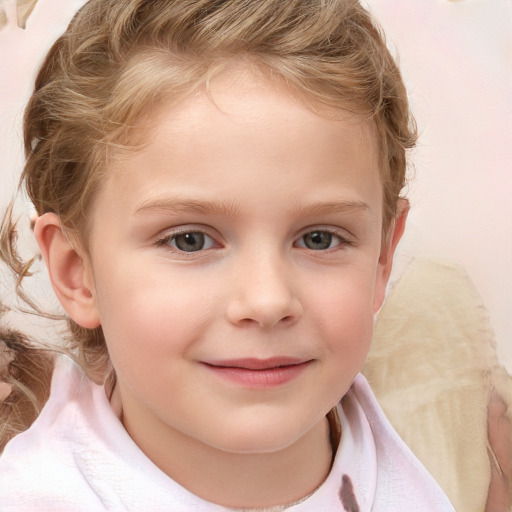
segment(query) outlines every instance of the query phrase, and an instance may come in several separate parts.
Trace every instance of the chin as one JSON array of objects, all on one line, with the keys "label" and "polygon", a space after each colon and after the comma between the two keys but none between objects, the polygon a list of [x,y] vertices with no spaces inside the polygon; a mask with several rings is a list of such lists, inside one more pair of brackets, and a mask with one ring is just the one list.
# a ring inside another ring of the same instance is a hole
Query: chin
[{"label": "chin", "polygon": [[261,420],[256,424],[246,425],[238,423],[233,430],[226,429],[223,434],[222,439],[217,439],[215,447],[224,451],[236,454],[269,454],[279,452],[289,447],[299,440],[306,433],[297,431],[296,425],[293,425],[288,428],[281,422],[277,421],[263,426]]}]

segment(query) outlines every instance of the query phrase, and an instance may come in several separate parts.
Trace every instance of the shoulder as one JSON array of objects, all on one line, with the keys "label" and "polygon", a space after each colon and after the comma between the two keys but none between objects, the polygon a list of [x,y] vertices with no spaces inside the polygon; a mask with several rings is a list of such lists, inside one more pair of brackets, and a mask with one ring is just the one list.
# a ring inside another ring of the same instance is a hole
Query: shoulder
[{"label": "shoulder", "polygon": [[86,416],[90,410],[94,384],[86,380],[78,368],[67,361],[61,361],[56,368],[52,383],[52,388],[49,400],[32,426],[26,431],[18,435],[7,444],[0,458],[0,508],[2,512],[13,511],[20,512],[38,510],[64,511],[68,512],[82,510],[102,510],[95,495],[90,490],[82,471],[78,466],[78,460],[84,452],[86,447],[94,446],[97,441],[94,431],[81,421],[81,417]]},{"label": "shoulder", "polygon": [[88,510],[102,510],[94,496],[88,491],[84,481],[78,477],[71,460],[66,456],[65,452],[57,452],[52,448],[48,448],[35,443],[30,439],[21,434],[11,441],[0,458],[0,512],[33,512],[33,510],[59,512],[84,512]]}]

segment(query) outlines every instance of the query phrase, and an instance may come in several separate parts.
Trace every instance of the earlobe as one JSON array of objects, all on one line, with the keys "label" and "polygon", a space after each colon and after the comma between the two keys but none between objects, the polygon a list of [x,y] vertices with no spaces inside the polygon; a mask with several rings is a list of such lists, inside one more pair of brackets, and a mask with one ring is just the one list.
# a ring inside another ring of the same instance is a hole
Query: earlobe
[{"label": "earlobe", "polygon": [[374,314],[381,308],[385,298],[386,289],[391,273],[394,254],[397,246],[405,230],[406,222],[410,207],[408,200],[404,199],[398,199],[397,210],[396,216],[392,220],[387,233],[385,241],[382,245],[381,252],[379,259],[375,286],[374,303]]},{"label": "earlobe", "polygon": [[94,296],[91,290],[90,279],[83,257],[76,250],[63,232],[59,217],[53,213],[46,213],[35,220],[34,233],[49,273],[50,279],[54,290],[61,304],[68,315],[77,323],[85,328],[94,328],[100,326],[100,321]]}]

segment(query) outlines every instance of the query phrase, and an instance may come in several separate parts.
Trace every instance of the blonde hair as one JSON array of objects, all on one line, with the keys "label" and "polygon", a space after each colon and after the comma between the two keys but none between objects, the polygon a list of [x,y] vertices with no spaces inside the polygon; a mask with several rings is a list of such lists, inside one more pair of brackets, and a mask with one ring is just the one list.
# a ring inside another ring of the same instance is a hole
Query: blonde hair
[{"label": "blonde hair", "polygon": [[[366,10],[355,0],[90,0],[76,15],[67,30],[52,47],[37,76],[34,92],[27,106],[24,121],[24,137],[27,160],[21,179],[39,215],[48,212],[56,213],[68,231],[87,248],[89,229],[87,215],[110,159],[125,148],[138,144],[136,125],[140,119],[150,115],[161,101],[176,101],[207,82],[233,59],[243,59],[296,92],[313,108],[322,106],[353,112],[375,122],[382,160],[381,170],[384,194],[384,227],[395,216],[397,201],[405,181],[407,150],[415,145],[416,131],[410,115],[406,91],[398,68],[386,47],[384,37]],[[93,330],[84,329],[70,320],[70,333],[67,348],[90,375],[107,374],[109,359],[101,327]],[[5,235],[3,242],[4,248],[14,237]],[[3,254],[16,254],[11,248]],[[22,277],[18,269],[18,284]]]}]

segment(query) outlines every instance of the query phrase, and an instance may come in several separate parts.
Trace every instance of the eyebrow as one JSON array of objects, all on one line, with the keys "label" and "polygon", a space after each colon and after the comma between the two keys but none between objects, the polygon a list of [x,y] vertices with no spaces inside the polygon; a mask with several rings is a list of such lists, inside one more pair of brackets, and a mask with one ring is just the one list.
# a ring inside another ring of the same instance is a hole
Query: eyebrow
[{"label": "eyebrow", "polygon": [[237,203],[202,200],[178,198],[165,198],[145,201],[135,210],[135,216],[147,214],[158,213],[170,215],[174,214],[185,213],[212,214],[232,216],[237,216],[241,210]]},{"label": "eyebrow", "polygon": [[[241,214],[243,209],[239,203],[232,202],[187,199],[181,198],[170,198],[150,200],[144,202],[135,209],[135,216],[150,214],[161,214],[170,215],[184,213],[193,213],[206,215],[211,214],[222,216],[234,217]],[[369,205],[362,201],[341,200],[297,205],[290,210],[293,215],[300,216],[309,217],[341,213],[349,213],[361,211],[370,211]]]},{"label": "eyebrow", "polygon": [[361,211],[370,211],[370,206],[363,201],[355,200],[342,200],[338,201],[332,201],[315,203],[308,205],[299,205],[292,209],[293,213],[299,216],[317,216],[340,213],[349,213]]}]

